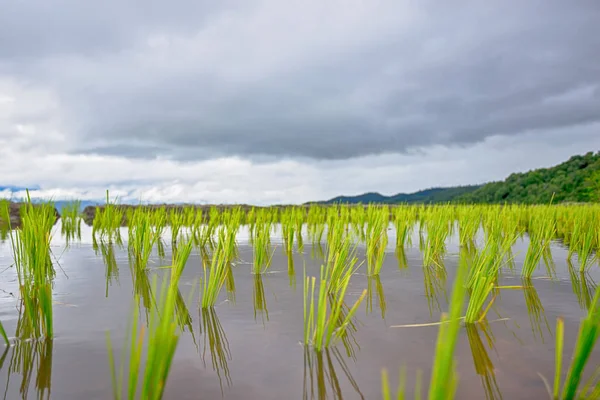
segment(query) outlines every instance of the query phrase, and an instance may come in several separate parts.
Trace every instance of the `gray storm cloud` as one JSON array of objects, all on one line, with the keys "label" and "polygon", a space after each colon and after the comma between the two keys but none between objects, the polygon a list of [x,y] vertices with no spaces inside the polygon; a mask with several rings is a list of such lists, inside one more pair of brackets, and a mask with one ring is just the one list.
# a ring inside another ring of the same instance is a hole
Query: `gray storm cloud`
[{"label": "gray storm cloud", "polygon": [[534,132],[543,140],[545,130],[588,125],[600,120],[600,3],[593,1],[466,1],[447,4],[432,1],[316,2],[309,1],[211,2],[186,1],[133,3],[112,1],[93,3],[67,0],[46,2],[15,1],[0,14],[0,74],[51,90],[60,101],[62,129],[68,134],[69,151],[147,158],[161,156],[181,160],[205,159],[224,155],[286,157],[334,160],[386,153],[403,153],[414,147],[473,144],[495,135],[517,135]]}]

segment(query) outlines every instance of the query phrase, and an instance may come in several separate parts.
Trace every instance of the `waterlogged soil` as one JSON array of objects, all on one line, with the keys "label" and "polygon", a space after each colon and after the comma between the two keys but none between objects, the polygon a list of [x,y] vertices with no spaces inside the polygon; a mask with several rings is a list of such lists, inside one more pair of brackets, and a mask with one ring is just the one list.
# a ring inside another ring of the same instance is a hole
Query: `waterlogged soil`
[{"label": "waterlogged soil", "polygon": [[[399,369],[406,366],[409,398],[413,396],[418,369],[422,371],[423,387],[428,386],[439,325],[426,325],[439,321],[441,312],[446,310],[459,255],[456,237],[450,240],[444,262],[446,275],[423,268],[417,237],[412,241],[418,245],[406,248],[405,259],[389,249],[379,280],[368,280],[362,267],[352,279],[346,303],[353,303],[365,288],[370,290],[360,309],[347,341],[321,354],[306,350],[302,344],[303,328],[303,275],[318,276],[322,259],[317,248],[305,243],[304,250],[293,255],[293,273],[277,238],[272,239],[276,247],[270,270],[259,279],[251,273],[252,249],[248,244],[246,231],[239,235],[239,261],[234,265],[235,291],[223,290],[213,313],[201,312],[198,306],[199,279],[202,275],[201,254],[196,249],[189,260],[181,281],[180,290],[191,319],[191,327],[182,334],[172,366],[165,393],[166,399],[275,399],[314,398],[381,399],[381,369],[389,370],[392,388],[397,386]],[[9,348],[0,344],[0,392],[7,399],[46,397],[63,400],[113,398],[105,332],[110,331],[115,354],[119,361],[134,306],[134,290],[126,247],[111,246],[115,264],[107,263],[104,258],[112,259],[109,247],[93,249],[90,229],[84,226],[81,239],[67,246],[57,226],[52,251],[57,259],[54,292],[54,340],[45,342],[22,342]],[[552,247],[556,275],[551,280],[545,266],[541,265],[532,280],[533,287],[527,291],[516,289],[502,291],[488,317],[488,323],[461,329],[456,355],[460,377],[457,399],[499,398],[512,399],[549,398],[540,375],[552,381],[554,374],[554,331],[558,316],[565,319],[565,366],[572,353],[580,320],[585,314],[586,300],[593,296],[600,269],[595,265],[587,277],[573,281],[566,261],[567,251],[556,242]],[[11,259],[9,242],[0,243],[0,319],[11,337],[20,318],[17,299],[18,285]],[[519,274],[528,243],[525,239],[514,246],[516,270],[503,269],[501,281],[505,285],[522,285]],[[159,267],[170,264],[170,250],[167,246],[164,260],[155,254],[150,264],[149,282],[167,272]],[[589,363],[589,371],[600,362],[600,355],[596,350]],[[140,318],[145,321],[144,305],[142,300]],[[359,258],[364,260],[364,249],[359,249]],[[390,230],[390,243],[396,242]]]}]

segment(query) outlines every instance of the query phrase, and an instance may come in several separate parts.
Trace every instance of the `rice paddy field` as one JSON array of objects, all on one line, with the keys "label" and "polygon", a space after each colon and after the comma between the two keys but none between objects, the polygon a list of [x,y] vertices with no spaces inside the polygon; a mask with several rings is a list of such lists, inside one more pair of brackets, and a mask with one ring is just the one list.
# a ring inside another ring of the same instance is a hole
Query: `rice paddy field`
[{"label": "rice paddy field", "polygon": [[[107,205],[97,208],[91,226],[82,222],[77,201],[64,209],[57,221],[53,204],[22,204],[20,225],[0,224],[0,391],[6,399],[34,398],[69,399],[419,399],[600,399],[600,353],[596,346],[600,329],[600,294],[595,283],[600,277],[600,205],[495,206],[490,205],[308,206],[269,208],[212,208],[120,207],[107,199]],[[8,202],[0,202],[0,219],[8,221]]]}]

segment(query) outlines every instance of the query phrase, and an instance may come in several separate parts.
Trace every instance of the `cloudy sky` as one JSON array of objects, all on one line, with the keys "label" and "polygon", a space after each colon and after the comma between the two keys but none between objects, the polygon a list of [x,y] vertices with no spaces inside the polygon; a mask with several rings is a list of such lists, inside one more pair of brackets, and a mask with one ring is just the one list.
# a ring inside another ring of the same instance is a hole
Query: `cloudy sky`
[{"label": "cloudy sky", "polygon": [[459,1],[298,0],[220,1],[188,0],[157,1],[5,0],[0,15],[0,186],[39,187],[40,197],[100,199],[107,188],[126,199],[152,201],[190,201],[220,203],[296,203],[370,191],[390,194],[427,188],[502,179],[512,172],[553,165],[577,154],[600,150],[600,4],[597,0]]}]

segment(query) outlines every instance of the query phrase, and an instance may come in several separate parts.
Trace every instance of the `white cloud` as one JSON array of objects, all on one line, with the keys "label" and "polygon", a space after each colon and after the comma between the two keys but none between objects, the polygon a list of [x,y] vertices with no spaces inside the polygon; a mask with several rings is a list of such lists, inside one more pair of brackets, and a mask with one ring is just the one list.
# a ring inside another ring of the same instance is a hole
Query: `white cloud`
[{"label": "white cloud", "polygon": [[[106,188],[125,202],[185,202],[266,204],[285,203],[297,204],[312,200],[327,199],[340,194],[358,194],[368,191],[378,191],[388,195],[400,192],[410,192],[429,187],[467,184],[502,179],[513,172],[548,166],[564,161],[571,155],[588,151],[590,146],[600,149],[600,138],[592,129],[567,132],[559,130],[548,136],[549,142],[540,142],[538,135],[532,134],[506,139],[497,136],[477,145],[453,148],[440,146],[424,149],[411,155],[370,156],[346,161],[325,161],[319,162],[286,160],[258,163],[236,157],[230,157],[197,162],[180,162],[169,160],[144,160],[119,157],[80,155],[34,155],[30,158],[13,158],[8,165],[5,160],[0,160],[0,166],[4,171],[11,170],[5,177],[8,184],[21,185],[25,182],[39,182],[42,190],[32,192],[33,197],[92,200],[103,199]],[[22,192],[13,195],[23,196]]]}]

